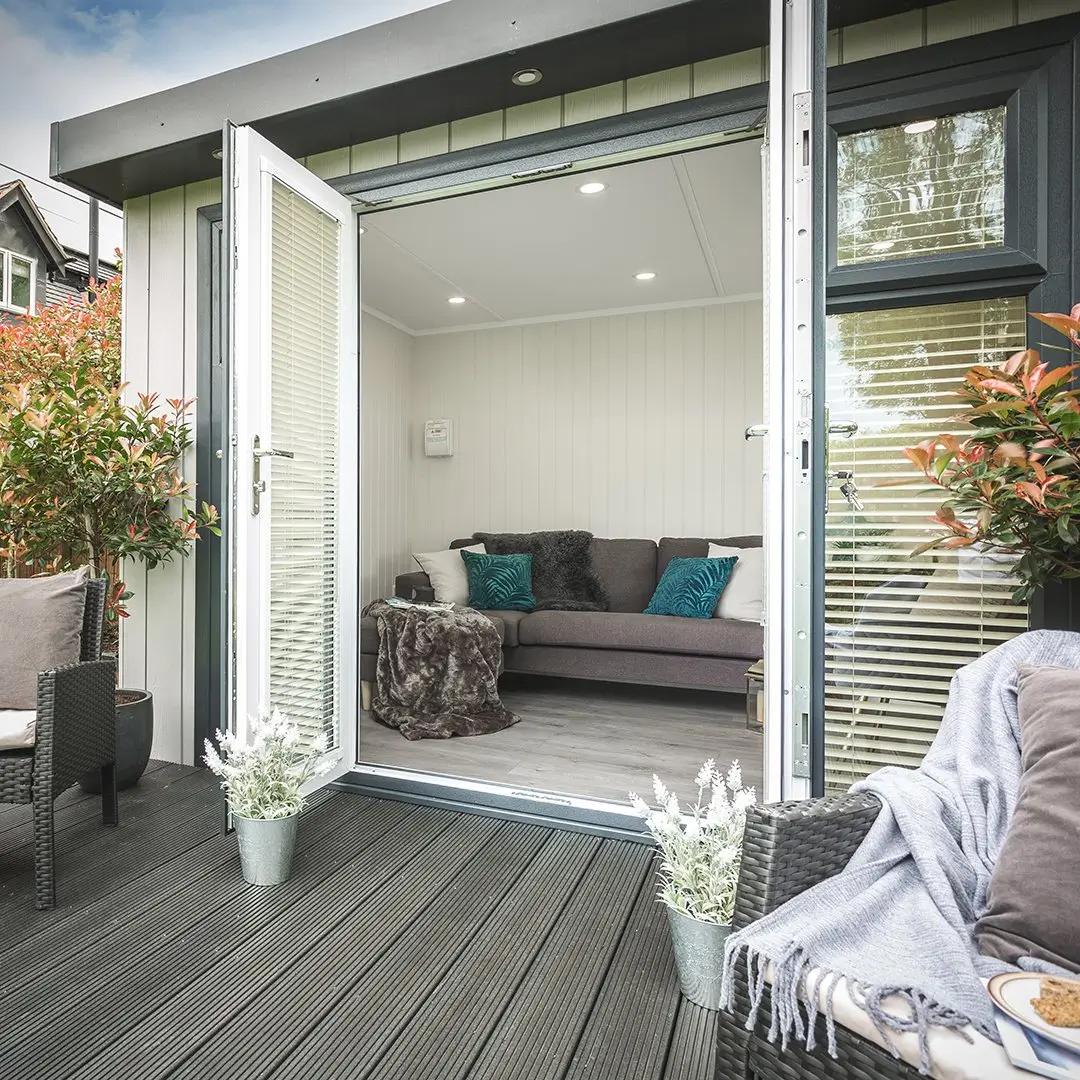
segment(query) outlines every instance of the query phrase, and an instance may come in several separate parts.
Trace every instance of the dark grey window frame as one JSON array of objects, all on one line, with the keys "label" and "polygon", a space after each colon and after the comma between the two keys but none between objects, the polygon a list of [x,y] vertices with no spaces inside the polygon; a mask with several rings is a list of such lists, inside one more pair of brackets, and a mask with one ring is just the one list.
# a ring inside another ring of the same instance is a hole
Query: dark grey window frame
[{"label": "dark grey window frame", "polygon": [[[925,75],[881,83],[874,96],[835,104],[829,115],[829,222],[827,288],[831,311],[876,307],[913,294],[929,296],[945,291],[954,296],[979,293],[990,284],[1009,280],[1029,292],[1049,274],[1051,258],[1046,211],[1054,184],[1062,179],[1061,162],[1054,163],[1045,139],[1046,121],[1055,100],[1070,100],[1069,72],[1053,62],[1061,49],[1044,49],[1012,59],[1018,63],[991,61],[954,69],[928,87]],[[1005,187],[1005,239],[1001,246],[838,266],[837,261],[837,139],[852,132],[899,125],[917,119],[1002,106],[1006,106]]]}]

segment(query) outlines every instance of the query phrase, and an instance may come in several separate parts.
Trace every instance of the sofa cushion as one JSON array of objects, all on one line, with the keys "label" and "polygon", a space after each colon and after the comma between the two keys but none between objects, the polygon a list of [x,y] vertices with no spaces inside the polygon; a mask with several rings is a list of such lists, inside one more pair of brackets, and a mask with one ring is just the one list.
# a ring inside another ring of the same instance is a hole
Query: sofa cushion
[{"label": "sofa cushion", "polygon": [[713,543],[721,546],[738,548],[762,546],[762,538],[759,534],[721,538],[709,538],[687,537],[678,538],[664,537],[658,542],[656,577],[657,583],[661,579],[671,557],[692,558],[707,558],[709,544]]},{"label": "sofa cushion", "polygon": [[760,659],[763,654],[763,629],[759,625],[736,620],[687,618],[629,613],[563,612],[551,611],[528,614],[518,625],[518,635],[521,646],[539,645],[646,651],[753,660]]},{"label": "sofa cushion", "polygon": [[727,558],[674,558],[670,560],[644,614],[676,616],[704,619],[712,618],[719,599],[737,562],[737,556]]},{"label": "sofa cushion", "polygon": [[1017,673],[1022,773],[1016,806],[990,880],[986,907],[974,929],[980,952],[1014,965],[1026,955],[1080,973],[1080,863],[1075,854],[1080,834],[1080,790],[1076,784],[1080,768],[1080,670],[1022,665]]},{"label": "sofa cushion", "polygon": [[532,611],[536,606],[536,599],[532,586],[533,557],[529,554],[484,554],[471,552],[466,548],[461,551],[468,577],[469,606],[479,609]]},{"label": "sofa cushion", "polygon": [[513,610],[485,610],[481,612],[502,628],[503,643],[504,647],[511,648],[516,647],[520,644],[519,637],[519,626],[522,620],[528,617],[528,612]]},{"label": "sofa cushion", "polygon": [[723,558],[735,556],[737,560],[727,585],[721,594],[715,610],[716,617],[737,619],[760,622],[763,614],[765,577],[764,569],[764,551],[760,548],[740,548],[709,543],[708,548],[708,558]]},{"label": "sofa cushion", "polygon": [[36,732],[36,710],[24,710],[0,709],[0,750],[25,749],[35,746]]},{"label": "sofa cushion", "polygon": [[37,678],[39,673],[80,660],[88,571],[84,570],[32,579],[0,579],[0,709],[31,710],[37,708]]},{"label": "sofa cushion", "polygon": [[656,541],[644,539],[616,539],[594,538],[590,549],[594,571],[607,593],[609,600],[609,611],[641,613],[648,604],[657,583],[656,565],[657,549]]},{"label": "sofa cushion", "polygon": [[[459,550],[448,549],[442,551],[422,553],[413,553],[413,557],[428,577],[436,601],[464,605],[468,602],[469,584],[465,566]],[[476,544],[460,550],[465,550],[477,553],[485,552],[484,544]]]},{"label": "sofa cushion", "polygon": [[[376,619],[370,616],[363,616],[360,621],[360,651],[362,655],[378,655],[378,633]],[[484,612],[494,625],[500,636],[500,640],[505,641],[506,633],[506,625],[502,617],[505,613]],[[512,615],[522,616],[526,613],[512,612]]]}]

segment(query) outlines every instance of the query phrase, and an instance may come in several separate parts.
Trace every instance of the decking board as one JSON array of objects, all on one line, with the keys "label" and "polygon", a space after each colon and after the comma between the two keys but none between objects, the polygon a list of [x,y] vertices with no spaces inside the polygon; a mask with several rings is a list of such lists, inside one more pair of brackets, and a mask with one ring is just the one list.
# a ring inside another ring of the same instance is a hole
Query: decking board
[{"label": "decking board", "polygon": [[220,800],[212,778],[197,769],[155,765],[136,788],[121,795],[121,826],[101,829],[96,798],[75,791],[58,801],[58,909],[48,913],[33,910],[28,808],[9,809],[0,820],[0,920],[0,1080],[190,1080],[216,1075],[236,1080],[624,1080],[715,1080],[715,1016],[679,999],[662,910],[654,902],[651,850],[638,844],[337,791],[318,794],[302,820],[293,875],[285,886],[263,889],[243,884],[234,837],[221,834]]}]

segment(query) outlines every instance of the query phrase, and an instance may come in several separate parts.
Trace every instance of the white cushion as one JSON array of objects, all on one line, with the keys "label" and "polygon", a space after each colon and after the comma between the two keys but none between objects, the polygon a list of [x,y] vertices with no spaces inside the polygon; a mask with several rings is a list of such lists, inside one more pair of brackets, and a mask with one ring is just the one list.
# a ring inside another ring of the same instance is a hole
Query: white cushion
[{"label": "white cushion", "polygon": [[714,617],[761,623],[763,611],[764,583],[764,548],[729,547],[709,543],[708,558],[724,558],[734,556],[738,558],[728,582],[719,598]]},{"label": "white cushion", "polygon": [[[1003,1048],[968,1026],[958,1031],[930,1025],[928,1043],[931,1056],[931,1076],[939,1080],[1031,1080],[1032,1074],[1018,1069],[1011,1064]],[[833,999],[833,1013],[836,1022],[866,1040],[887,1049],[868,1014],[853,999],[842,977],[837,983]],[[901,1034],[889,1031],[889,1039],[903,1060],[917,1070],[919,1066],[918,1035],[913,1032]],[[905,1007],[898,999],[886,998],[882,1004],[888,1011],[902,1015]],[[819,1008],[824,1008],[829,980],[818,986]],[[821,984],[816,969],[808,973],[805,985]],[[771,965],[765,976],[771,981]]]},{"label": "white cushion", "polygon": [[428,553],[414,553],[413,557],[428,576],[437,601],[453,603],[463,606],[467,605],[469,594],[469,584],[464,562],[461,556],[461,550],[479,553],[487,553],[484,544],[480,543],[471,546]]},{"label": "white cushion", "polygon": [[36,740],[36,710],[24,710],[0,709],[0,750],[33,748]]}]

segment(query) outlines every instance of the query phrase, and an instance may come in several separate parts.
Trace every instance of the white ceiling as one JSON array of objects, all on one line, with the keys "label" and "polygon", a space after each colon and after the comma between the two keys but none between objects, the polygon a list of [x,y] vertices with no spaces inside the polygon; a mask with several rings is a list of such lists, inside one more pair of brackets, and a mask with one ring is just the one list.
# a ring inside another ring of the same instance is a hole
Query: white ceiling
[{"label": "white ceiling", "polygon": [[[762,288],[760,142],[753,140],[662,158],[364,215],[361,302],[412,332],[423,333],[504,322],[760,294]],[[608,186],[598,195],[584,196],[576,189],[589,179],[600,179]],[[633,274],[646,269],[658,275],[651,282],[637,282]],[[466,296],[466,304],[449,305],[448,296]]]}]

